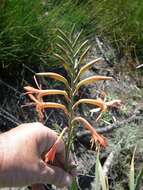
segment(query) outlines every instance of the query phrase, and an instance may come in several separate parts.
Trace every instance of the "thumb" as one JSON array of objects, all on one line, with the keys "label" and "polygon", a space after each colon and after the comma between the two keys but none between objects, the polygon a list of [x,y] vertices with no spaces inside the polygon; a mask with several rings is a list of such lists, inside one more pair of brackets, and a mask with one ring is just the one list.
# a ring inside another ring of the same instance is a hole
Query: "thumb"
[{"label": "thumb", "polygon": [[72,182],[72,177],[69,173],[65,171],[61,168],[57,166],[49,165],[48,163],[48,165],[44,163],[45,167],[43,167],[42,171],[40,173],[39,180],[40,178],[40,183],[45,184],[52,184],[56,186],[61,187],[69,186]]}]

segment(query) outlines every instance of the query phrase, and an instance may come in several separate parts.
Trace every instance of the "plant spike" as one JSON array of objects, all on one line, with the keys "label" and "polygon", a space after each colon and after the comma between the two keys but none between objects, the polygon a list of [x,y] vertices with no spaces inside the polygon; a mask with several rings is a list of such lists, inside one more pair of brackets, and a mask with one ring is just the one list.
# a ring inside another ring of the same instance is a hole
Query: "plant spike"
[{"label": "plant spike", "polygon": [[[62,90],[52,89],[42,90],[36,79],[35,81],[38,89],[29,86],[25,87],[28,95],[32,101],[31,105],[35,105],[36,110],[40,121],[43,122],[44,117],[43,110],[49,108],[54,108],[63,110],[68,117],[68,130],[63,130],[59,138],[67,131],[68,132],[68,136],[66,144],[65,159],[65,169],[69,172],[68,163],[69,155],[73,141],[74,133],[75,122],[79,122],[83,124],[86,130],[90,131],[92,138],[92,145],[97,142],[102,146],[105,147],[107,146],[107,142],[105,138],[98,134],[96,131],[88,121],[82,117],[76,115],[75,109],[79,104],[83,103],[87,104],[94,105],[100,108],[99,111],[99,115],[96,120],[96,121],[102,116],[102,112],[106,111],[108,107],[114,107],[118,108],[121,104],[120,100],[116,100],[107,102],[105,101],[106,99],[81,99],[75,102],[75,94],[81,86],[93,83],[102,80],[111,80],[113,77],[103,76],[99,76],[95,75],[79,81],[81,75],[87,70],[94,64],[101,60],[101,58],[96,59],[81,67],[81,63],[82,64],[85,57],[90,50],[90,46],[87,47],[88,41],[87,40],[80,44],[80,38],[82,31],[78,34],[74,35],[75,26],[74,25],[71,32],[68,37],[66,33],[59,29],[58,32],[59,34],[57,36],[59,40],[57,46],[62,53],[62,55],[56,53],[55,56],[58,58],[69,75],[70,81],[69,81],[64,77],[58,73],[50,72],[36,73],[35,76],[39,76],[48,77],[56,80],[62,82],[65,86],[67,90]],[[60,103],[52,102],[44,102],[43,97],[50,95],[55,95],[57,94],[63,95],[68,101],[68,107]],[[56,152],[57,140],[46,155],[45,160],[46,162],[51,161],[53,162],[55,157]]]}]

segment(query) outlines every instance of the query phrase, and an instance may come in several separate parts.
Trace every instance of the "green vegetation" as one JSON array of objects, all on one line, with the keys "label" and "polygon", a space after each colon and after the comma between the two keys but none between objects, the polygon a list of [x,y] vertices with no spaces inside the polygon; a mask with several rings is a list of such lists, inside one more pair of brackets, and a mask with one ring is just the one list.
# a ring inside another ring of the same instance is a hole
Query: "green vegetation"
[{"label": "green vegetation", "polygon": [[87,37],[95,36],[95,32],[100,37],[108,39],[108,42],[114,45],[123,55],[132,56],[138,55],[138,56],[142,57],[143,29],[143,2],[139,0],[134,1],[132,0],[120,0],[116,4],[114,0],[95,0],[82,1],[74,0],[57,0],[46,1],[30,0],[32,1],[24,0],[20,1],[16,0],[2,0],[0,7],[1,14],[0,15],[0,65],[5,67],[14,63],[15,67],[18,63],[33,64],[46,63],[51,61],[52,44],[55,39],[56,28],[61,28],[65,30],[69,30],[74,22],[79,30],[83,28]]}]

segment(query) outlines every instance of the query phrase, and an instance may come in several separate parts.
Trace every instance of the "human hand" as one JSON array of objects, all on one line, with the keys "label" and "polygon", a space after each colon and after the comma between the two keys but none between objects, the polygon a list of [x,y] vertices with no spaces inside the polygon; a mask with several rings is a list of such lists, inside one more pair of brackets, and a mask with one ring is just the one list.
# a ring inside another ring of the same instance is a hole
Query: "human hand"
[{"label": "human hand", "polygon": [[[53,165],[47,164],[43,161],[44,156],[49,150],[54,143],[56,141],[57,137],[56,133],[52,130],[37,122],[38,123],[31,123],[23,124],[7,132],[0,135],[0,187],[6,187],[23,186],[33,184],[53,184],[57,186],[62,187],[70,185],[74,171],[68,172],[64,171],[63,167],[64,165],[64,144],[62,140],[58,143],[56,155]],[[69,166],[72,167],[73,163],[71,156],[69,159]]]}]

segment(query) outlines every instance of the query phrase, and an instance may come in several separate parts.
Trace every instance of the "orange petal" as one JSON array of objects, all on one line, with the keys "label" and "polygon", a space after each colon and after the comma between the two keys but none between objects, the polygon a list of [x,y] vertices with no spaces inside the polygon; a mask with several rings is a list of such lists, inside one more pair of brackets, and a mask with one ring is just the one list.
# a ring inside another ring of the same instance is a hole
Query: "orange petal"
[{"label": "orange petal", "polygon": [[93,145],[93,141],[94,139],[95,144],[97,142],[98,142],[105,148],[107,146],[107,142],[105,138],[104,138],[96,132],[96,131],[87,120],[82,117],[76,117],[72,120],[72,124],[74,121],[82,122],[83,123],[85,128],[89,131],[90,131],[91,134],[93,139],[93,140],[92,140],[92,147]]},{"label": "orange petal", "polygon": [[62,137],[68,128],[66,126],[62,131],[61,133],[54,144],[53,145],[49,151],[45,156],[45,162],[48,163],[49,161],[53,162],[55,158],[57,147],[59,142],[62,138]]},{"label": "orange petal", "polygon": [[54,144],[47,154],[45,156],[45,162],[48,163],[49,161],[53,162],[55,158],[57,148],[57,144]]},{"label": "orange petal", "polygon": [[94,133],[92,136],[95,142],[97,142],[98,140],[99,144],[100,144],[105,148],[107,146],[107,142],[105,138],[100,135],[99,136],[96,132],[96,136]]}]

